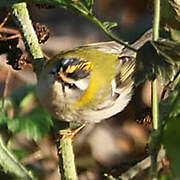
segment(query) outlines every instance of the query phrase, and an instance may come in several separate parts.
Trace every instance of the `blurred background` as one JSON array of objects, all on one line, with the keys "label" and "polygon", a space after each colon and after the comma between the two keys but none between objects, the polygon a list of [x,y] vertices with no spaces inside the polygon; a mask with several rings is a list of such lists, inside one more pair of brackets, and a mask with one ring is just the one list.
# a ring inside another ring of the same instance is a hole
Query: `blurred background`
[{"label": "blurred background", "polygon": [[[150,108],[150,84],[147,82],[142,85],[135,88],[133,99],[124,111],[109,119],[99,124],[92,125],[88,125],[77,135],[73,144],[76,158],[77,169],[80,180],[98,180],[103,179],[104,172],[110,174],[116,177],[140,160],[147,156],[148,146],[147,148],[148,136],[151,130],[151,120],[149,106]],[[47,42],[41,45],[46,56],[50,58],[62,50],[93,42],[106,41],[111,40],[93,24],[87,20],[63,9],[52,8],[48,9],[40,8],[34,5],[28,5],[32,22],[38,22],[47,26],[50,30],[50,36]],[[94,11],[98,18],[103,21],[114,21],[118,23],[117,27],[113,28],[113,32],[121,39],[131,43],[136,40],[147,30],[152,27],[152,5],[150,0],[95,0],[94,5]],[[59,180],[57,153],[52,129],[43,134],[41,138],[35,138],[29,137],[21,131],[17,131],[12,134],[8,132],[7,128],[3,126],[0,130],[6,141],[11,141],[11,147],[21,160],[21,162],[34,171],[37,176],[42,180]],[[30,85],[32,92],[36,84],[36,79],[35,75],[32,71],[31,66],[28,66],[19,71],[13,70],[11,66],[6,64],[7,60],[7,55],[2,53],[0,56],[0,98],[9,96],[15,92],[20,96],[25,85]],[[39,106],[35,95],[25,106],[21,115],[29,112],[34,108]],[[13,179],[13,177],[0,172],[0,179]],[[0,20],[3,21],[7,14],[7,10],[1,9],[1,15]],[[147,179],[147,173],[141,172],[137,179]],[[4,26],[15,28],[10,18]],[[9,117],[13,117],[15,113],[12,107],[8,112]],[[19,46],[23,46],[21,41]],[[45,126],[42,122],[41,126]]]}]

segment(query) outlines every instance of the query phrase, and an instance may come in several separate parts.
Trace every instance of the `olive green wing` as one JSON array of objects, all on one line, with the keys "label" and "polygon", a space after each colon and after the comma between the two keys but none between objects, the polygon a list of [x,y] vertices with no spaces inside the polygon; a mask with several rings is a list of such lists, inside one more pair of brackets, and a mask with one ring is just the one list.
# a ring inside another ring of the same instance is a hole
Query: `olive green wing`
[{"label": "olive green wing", "polygon": [[85,47],[89,48],[98,49],[96,50],[102,51],[108,53],[116,54],[120,54],[124,48],[124,46],[114,41],[110,41],[106,42],[101,42],[88,44],[84,46],[80,46],[83,48],[87,48]]},{"label": "olive green wing", "polygon": [[134,81],[133,76],[135,68],[135,62],[136,62],[134,57],[128,56],[123,56],[118,59],[118,63],[116,77],[115,76],[116,87],[116,91],[118,94],[119,90],[120,89],[126,87],[128,88],[129,86],[133,86]]}]

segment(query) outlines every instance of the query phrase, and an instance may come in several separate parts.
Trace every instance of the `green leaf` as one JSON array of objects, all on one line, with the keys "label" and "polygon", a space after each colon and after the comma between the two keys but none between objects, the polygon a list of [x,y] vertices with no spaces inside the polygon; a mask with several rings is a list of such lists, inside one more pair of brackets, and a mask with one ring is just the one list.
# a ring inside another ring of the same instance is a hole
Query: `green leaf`
[{"label": "green leaf", "polygon": [[[23,132],[28,138],[32,139],[37,140],[43,137],[47,134],[49,130],[52,125],[52,122],[49,114],[41,107],[34,109],[30,112],[27,114],[23,116],[19,116],[19,112],[25,107],[28,106],[34,97],[34,86],[32,86],[26,85],[22,87],[17,89],[16,91],[11,94],[9,99],[5,99],[4,103],[4,107],[3,112],[0,108],[0,125],[6,123],[9,130],[14,133]],[[13,106],[14,104],[16,108],[16,113],[14,118],[13,119],[9,119],[4,112],[5,110],[5,113],[8,109],[8,108]],[[0,105],[2,105],[2,103],[0,100]]]},{"label": "green leaf", "polygon": [[118,25],[117,22],[104,22],[103,25],[107,30],[111,30],[112,28],[117,26]]},{"label": "green leaf", "polygon": [[180,165],[180,140],[179,142],[180,137],[180,133],[179,129],[180,125],[180,93],[179,91],[175,91],[169,95],[167,99],[163,100],[160,104],[160,120],[164,120],[164,124],[165,124],[163,131],[162,138],[162,142],[166,150],[166,153],[170,161],[170,165],[172,170],[173,175],[178,179],[180,178],[180,173],[179,169]]},{"label": "green leaf", "polygon": [[171,79],[173,73],[172,70],[171,66],[165,61],[161,55],[159,55],[152,45],[151,42],[147,42],[138,50],[136,58],[136,64],[135,79],[135,83],[138,84],[142,82],[146,79],[148,79],[153,80],[157,75],[161,73],[163,75],[160,77],[164,77],[164,79],[168,79],[167,81],[169,82],[168,80]]},{"label": "green leaf", "polygon": [[[70,11],[78,15],[82,16],[86,16],[90,14],[91,14],[91,11],[85,6],[88,5],[88,2],[89,1],[85,0],[81,2],[80,0],[60,0],[61,7]],[[86,2],[84,1],[88,1]]]},{"label": "green leaf", "polygon": [[13,174],[17,176],[17,179],[29,180],[33,180],[37,179],[32,175],[32,172],[28,171],[17,159],[13,154],[6,146],[3,141],[2,137],[0,135],[0,164],[3,169],[4,172]]},{"label": "green leaf", "polygon": [[168,119],[171,118],[178,116],[180,113],[180,95],[179,91],[173,91],[166,99],[161,101],[160,104],[159,109],[160,117],[160,121],[164,122],[161,124],[165,124]]},{"label": "green leaf", "polygon": [[36,141],[42,138],[49,132],[50,128],[52,125],[52,121],[49,114],[41,107],[38,107],[23,117],[16,118],[14,119],[10,119],[8,122],[8,129],[14,133],[21,132],[22,132],[30,139],[32,139]]},{"label": "green leaf", "polygon": [[13,92],[10,96],[11,97],[9,97],[15,106],[18,107],[20,104],[22,100],[28,93],[33,92],[34,92],[35,88],[35,86],[29,85],[25,85],[19,88],[14,91]]},{"label": "green leaf", "polygon": [[179,91],[180,91],[180,70],[176,77],[172,85],[171,85],[173,89],[175,89]]},{"label": "green leaf", "polygon": [[2,110],[3,109],[5,111],[9,110],[8,109],[13,107],[13,103],[11,99],[9,98],[3,98],[5,99],[0,99],[0,109]]},{"label": "green leaf", "polygon": [[20,132],[21,128],[21,119],[20,118],[18,119],[19,118],[15,118],[13,119],[9,119],[7,125],[8,123],[8,129],[14,133]]},{"label": "green leaf", "polygon": [[13,107],[12,101],[8,98],[4,98],[6,99],[1,99],[0,102],[0,108],[1,106],[0,111],[0,125],[2,125],[6,124],[9,119],[6,112],[8,111],[8,109]]},{"label": "green leaf", "polygon": [[11,150],[18,160],[20,160],[26,156],[27,154],[25,150],[21,149],[11,149]]},{"label": "green leaf", "polygon": [[174,92],[173,95],[172,99],[171,99],[173,102],[171,111],[169,115],[169,117],[175,117],[179,115],[180,113],[180,93],[178,92]]},{"label": "green leaf", "polygon": [[165,26],[170,27],[175,29],[179,29],[180,27],[180,2],[178,0],[174,1],[176,0],[164,0],[162,1],[161,2],[161,11],[160,9],[161,15],[161,23]]},{"label": "green leaf", "polygon": [[174,178],[172,174],[167,174],[169,175],[162,175],[162,176],[157,179],[159,180],[175,180],[175,176]]},{"label": "green leaf", "polygon": [[180,165],[180,129],[179,131],[180,123],[180,113],[178,116],[170,118],[167,122],[166,126],[165,126],[163,135],[162,140],[163,143],[165,148],[166,148],[166,153],[168,158],[170,162],[170,166],[173,174],[176,178],[174,179],[180,179],[180,173],[179,169]]},{"label": "green leaf", "polygon": [[[150,42],[150,41],[146,43],[138,50],[136,58],[137,63],[136,64],[135,78],[135,82],[137,85],[147,79],[153,80],[157,76],[161,78],[162,81],[166,86],[171,80],[172,82],[175,76],[178,72],[180,68],[180,65],[177,59],[173,60],[179,55],[171,53],[170,55],[170,49],[172,50],[172,48],[168,49],[164,50],[166,48],[161,48],[164,46],[157,45],[158,43],[162,44],[166,44],[165,43],[157,42]],[[175,43],[171,43],[169,44],[173,44]],[[174,47],[173,45],[174,49],[177,49]],[[167,46],[170,47],[170,46],[171,45]],[[164,55],[167,54],[166,56]]]},{"label": "green leaf", "polygon": [[89,11],[92,11],[93,0],[81,0],[81,1]]},{"label": "green leaf", "polygon": [[172,41],[165,39],[161,39],[163,40],[159,40],[155,42],[152,42],[152,45],[157,49],[158,53],[160,53],[163,57],[164,55],[165,59],[169,64],[176,65],[179,67],[180,67],[180,44],[178,42]]},{"label": "green leaf", "polygon": [[35,92],[29,92],[26,96],[22,97],[24,98],[20,100],[22,101],[19,103],[19,108],[22,109],[32,102],[32,101],[35,97]]},{"label": "green leaf", "polygon": [[0,109],[0,125],[5,124],[8,120],[9,119],[5,113],[1,111],[3,110]]},{"label": "green leaf", "polygon": [[176,29],[170,28],[171,38],[175,41],[180,42],[180,30]]}]

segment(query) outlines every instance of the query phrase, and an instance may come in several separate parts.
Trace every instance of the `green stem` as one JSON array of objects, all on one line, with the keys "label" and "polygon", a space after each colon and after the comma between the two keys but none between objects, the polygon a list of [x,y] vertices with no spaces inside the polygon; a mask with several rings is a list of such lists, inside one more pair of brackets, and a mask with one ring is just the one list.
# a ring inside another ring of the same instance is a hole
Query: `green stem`
[{"label": "green stem", "polygon": [[106,28],[105,27],[95,16],[87,16],[86,18],[90,20],[98,26],[105,34],[113,40],[114,40],[123,45],[127,48],[133,50],[131,51],[137,52],[137,49],[134,48],[123,41],[116,36],[109,30]]},{"label": "green stem", "polygon": [[[159,125],[158,124],[158,120],[159,110],[158,103],[157,86],[157,79],[155,79],[152,83],[152,112],[153,128],[154,130],[158,130]],[[159,30],[160,14],[160,0],[154,0],[154,15],[153,32],[153,41],[154,41],[158,40],[159,36]]]},{"label": "green stem", "polygon": [[153,128],[154,130],[158,130],[159,126],[158,119],[159,119],[158,115],[159,117],[159,111],[158,102],[157,87],[157,79],[155,79],[152,83],[152,110],[153,124]]},{"label": "green stem", "polygon": [[[157,155],[159,148],[159,141],[155,138],[158,138],[159,134],[158,132],[159,126],[159,106],[158,102],[157,85],[157,79],[154,79],[152,83],[152,101],[152,113],[153,129],[155,130],[153,134],[151,136],[152,140],[150,142],[151,158],[152,168],[152,178],[153,180],[157,180]],[[160,0],[154,0],[154,15],[153,32],[153,41],[157,41],[159,37],[159,32],[160,14]]]},{"label": "green stem", "polygon": [[22,2],[24,3],[16,3],[12,5],[12,14],[15,21],[18,26],[18,27],[21,32],[26,48],[29,53],[31,58],[32,58],[32,61],[35,73],[38,75],[41,71],[43,67],[44,62],[45,62],[43,58],[43,53],[39,44],[38,41],[36,34],[32,25],[31,19],[30,19],[26,4],[26,3]]},{"label": "green stem", "polygon": [[77,2],[80,3],[77,5],[79,5],[78,7],[75,3],[71,5],[73,6],[72,7],[77,10],[77,15],[78,13],[81,17],[82,16],[91,21],[95,24],[109,37],[113,40],[114,40],[123,45],[127,48],[133,50],[131,51],[137,52],[137,49],[134,48],[123,41],[116,36],[107,28],[93,15],[91,11],[89,11],[81,2]]},{"label": "green stem", "polygon": [[160,0],[154,0],[154,13],[153,28],[153,41],[157,41],[159,37],[159,31],[160,17]]},{"label": "green stem", "polygon": [[7,148],[4,143],[1,137],[0,138],[0,163],[6,173],[7,172],[14,174],[18,177],[25,180],[35,180],[35,177],[33,177],[32,173],[25,168],[14,156]]},{"label": "green stem", "polygon": [[78,179],[77,176],[75,164],[74,159],[74,155],[72,145],[72,139],[70,138],[63,138],[65,139],[60,139],[58,150],[59,148],[58,153],[60,165],[61,179],[64,180],[76,180]]}]

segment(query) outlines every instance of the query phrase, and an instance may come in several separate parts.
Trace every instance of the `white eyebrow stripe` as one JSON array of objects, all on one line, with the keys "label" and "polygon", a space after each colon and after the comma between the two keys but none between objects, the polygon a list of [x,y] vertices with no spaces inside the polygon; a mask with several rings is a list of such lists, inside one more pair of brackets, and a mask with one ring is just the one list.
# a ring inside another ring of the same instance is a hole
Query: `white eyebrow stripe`
[{"label": "white eyebrow stripe", "polygon": [[113,96],[117,93],[115,92],[116,90],[116,83],[115,79],[113,79],[111,85],[112,83],[112,96]]},{"label": "white eyebrow stripe", "polygon": [[79,80],[74,82],[74,83],[76,86],[77,87],[82,90],[83,90],[83,91],[87,89],[89,85],[89,78],[83,78],[85,79],[81,79]]}]

